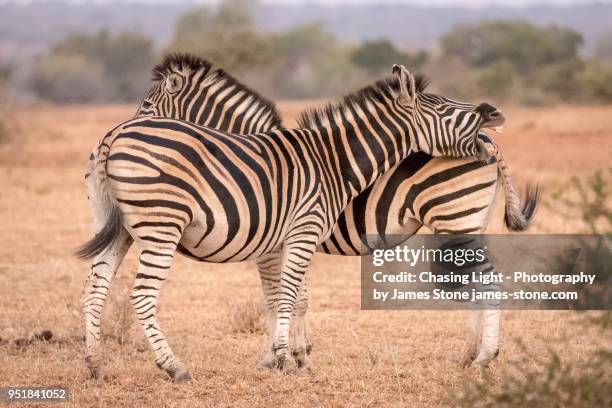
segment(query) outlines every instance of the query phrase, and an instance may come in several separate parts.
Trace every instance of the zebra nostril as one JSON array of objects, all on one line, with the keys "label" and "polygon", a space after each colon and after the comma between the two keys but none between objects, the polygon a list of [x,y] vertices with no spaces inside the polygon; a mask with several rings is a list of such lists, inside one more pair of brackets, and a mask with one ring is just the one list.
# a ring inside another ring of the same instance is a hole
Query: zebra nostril
[{"label": "zebra nostril", "polygon": [[493,119],[497,118],[501,116],[501,111],[497,110],[495,111],[494,111],[489,114],[489,118],[492,119]]}]

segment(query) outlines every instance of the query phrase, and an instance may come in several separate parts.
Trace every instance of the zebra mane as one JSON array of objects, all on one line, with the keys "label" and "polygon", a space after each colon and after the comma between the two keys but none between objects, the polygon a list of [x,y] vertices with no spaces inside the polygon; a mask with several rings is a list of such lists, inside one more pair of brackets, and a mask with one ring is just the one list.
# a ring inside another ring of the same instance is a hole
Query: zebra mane
[{"label": "zebra mane", "polygon": [[[330,118],[336,118],[339,114],[347,112],[350,107],[357,105],[365,105],[371,102],[381,102],[396,95],[400,92],[400,84],[396,77],[390,76],[344,97],[341,101],[329,103],[321,107],[315,108],[308,108],[300,113],[297,121],[299,128],[320,128],[330,123]],[[417,93],[423,92],[430,83],[429,79],[423,75],[415,75],[415,84]]]},{"label": "zebra mane", "polygon": [[206,77],[212,67],[212,63],[203,58],[200,57],[193,54],[173,53],[165,56],[161,63],[155,66],[152,71],[152,81],[159,81],[165,79],[170,74],[176,71],[183,71],[187,70],[192,72],[196,72],[203,69]]},{"label": "zebra mane", "polygon": [[236,79],[222,69],[218,68],[213,70],[213,64],[207,60],[196,55],[188,53],[174,53],[165,56],[162,62],[153,68],[152,73],[152,81],[162,81],[169,75],[174,72],[179,71],[184,72],[189,71],[190,76],[202,70],[204,71],[199,81],[208,81],[211,86],[216,83],[224,82],[224,86],[233,87],[247,95],[265,108],[270,112],[272,119],[272,126],[282,128],[282,119],[274,103],[266,98],[265,98],[252,89]]}]

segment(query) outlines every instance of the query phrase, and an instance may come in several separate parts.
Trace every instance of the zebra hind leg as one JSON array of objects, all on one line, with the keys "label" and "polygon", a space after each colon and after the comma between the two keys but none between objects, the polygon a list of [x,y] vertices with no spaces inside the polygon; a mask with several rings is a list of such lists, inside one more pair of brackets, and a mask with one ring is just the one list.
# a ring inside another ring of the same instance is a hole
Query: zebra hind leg
[{"label": "zebra hind leg", "polygon": [[308,306],[308,295],[307,282],[305,281],[298,297],[294,311],[290,342],[293,346],[292,350],[292,354],[296,361],[299,369],[309,369],[311,366],[310,354],[312,349],[312,344],[308,335],[307,324],[305,319]]},{"label": "zebra hind leg", "polygon": [[105,375],[102,366],[102,359],[100,350],[101,324],[101,316],[104,305],[112,279],[133,241],[127,232],[123,229],[120,234],[112,246],[99,255],[95,257],[89,274],[85,282],[83,293],[83,298],[85,325],[86,359],[86,364],[89,370],[92,379],[104,379]]},{"label": "zebra hind leg", "polygon": [[186,382],[191,380],[191,376],[183,364],[175,355],[166,340],[156,316],[160,291],[169,272],[176,247],[173,243],[161,244],[141,241],[141,248],[138,271],[132,289],[130,298],[138,319],[142,326],[145,334],[155,355],[155,361],[158,367],[166,371],[172,379],[178,382]]}]

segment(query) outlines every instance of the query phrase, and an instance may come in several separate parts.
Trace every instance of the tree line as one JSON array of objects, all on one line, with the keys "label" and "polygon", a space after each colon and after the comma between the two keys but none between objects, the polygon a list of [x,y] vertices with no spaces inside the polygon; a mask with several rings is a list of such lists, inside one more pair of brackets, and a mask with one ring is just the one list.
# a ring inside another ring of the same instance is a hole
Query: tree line
[{"label": "tree line", "polygon": [[[177,19],[172,40],[160,50],[156,49],[151,39],[138,32],[127,32],[114,35],[106,31],[72,34],[35,59],[22,83],[23,89],[41,99],[57,103],[130,102],[138,100],[149,86],[148,70],[167,52],[193,52],[210,60],[270,98],[279,99],[323,98],[338,96],[388,74],[393,63],[402,63],[414,71],[428,74],[433,80],[433,90],[458,98],[488,97],[496,100],[535,105],[562,102],[585,103],[612,103],[612,52],[605,48],[600,53],[604,58],[585,59],[579,55],[583,40],[579,32],[559,26],[538,26],[525,21],[490,21],[458,26],[440,38],[438,51],[402,50],[388,39],[371,40],[356,44],[340,41],[321,24],[314,22],[280,33],[269,33],[258,30],[252,11],[244,0],[226,0],[215,8],[203,6],[196,8]],[[0,67],[0,87],[7,84],[11,67]]]}]

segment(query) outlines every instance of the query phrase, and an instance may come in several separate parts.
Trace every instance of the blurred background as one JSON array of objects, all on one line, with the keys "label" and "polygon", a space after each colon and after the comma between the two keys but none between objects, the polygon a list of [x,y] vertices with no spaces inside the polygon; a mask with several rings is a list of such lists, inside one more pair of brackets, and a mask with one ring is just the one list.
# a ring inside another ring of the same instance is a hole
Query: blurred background
[{"label": "blurred background", "polygon": [[168,51],[189,51],[207,57],[268,97],[275,99],[315,99],[339,96],[388,73],[393,63],[402,63],[415,71],[427,73],[433,80],[434,90],[456,98],[481,97],[524,105],[552,105],[557,103],[596,104],[612,102],[612,3],[563,0],[535,1],[490,1],[472,0],[396,1],[352,0],[289,1],[259,0],[160,1],[156,0],[106,1],[0,1],[0,82],[4,99],[61,103],[133,102],[141,98],[148,85],[148,70]]}]

